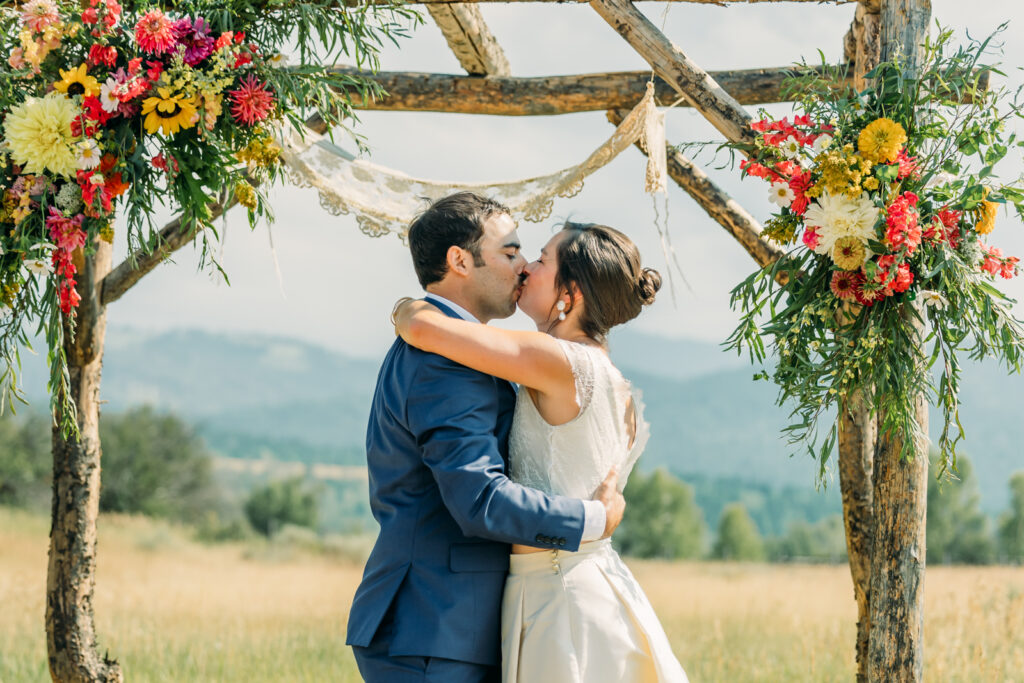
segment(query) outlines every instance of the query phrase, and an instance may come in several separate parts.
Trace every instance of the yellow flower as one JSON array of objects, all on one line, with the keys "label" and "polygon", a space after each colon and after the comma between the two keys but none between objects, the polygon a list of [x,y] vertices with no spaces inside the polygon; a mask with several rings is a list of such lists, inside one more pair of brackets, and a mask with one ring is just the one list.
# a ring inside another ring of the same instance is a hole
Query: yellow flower
[{"label": "yellow flower", "polygon": [[158,88],[158,96],[146,98],[143,103],[142,113],[146,116],[144,124],[147,133],[154,134],[158,129],[165,135],[172,135],[180,131],[191,127],[197,122],[197,105],[194,98],[186,98],[181,95],[171,95],[168,88]]},{"label": "yellow flower", "polygon": [[998,209],[998,204],[994,202],[990,202],[986,200],[981,203],[976,213],[977,221],[975,225],[975,231],[979,234],[986,235],[993,232]]},{"label": "yellow flower", "polygon": [[256,209],[258,205],[256,192],[252,185],[244,181],[235,185],[234,192],[235,198],[238,203],[251,211]]},{"label": "yellow flower", "polygon": [[4,136],[9,146],[10,155],[14,162],[24,167],[23,172],[37,174],[48,170],[56,175],[74,176],[78,165],[70,123],[80,112],[72,100],[65,95],[53,92],[43,98],[29,98],[12,109],[4,123]]},{"label": "yellow flower", "polygon": [[858,139],[858,150],[867,159],[876,163],[890,163],[894,162],[900,149],[907,141],[906,132],[900,124],[887,118],[881,118],[874,121],[862,130]]},{"label": "yellow flower", "polygon": [[851,236],[846,236],[836,240],[832,253],[832,258],[835,264],[840,268],[844,270],[850,271],[858,269],[865,264],[867,256],[865,245],[858,238]]},{"label": "yellow flower", "polygon": [[87,66],[84,62],[76,68],[69,70],[60,69],[62,80],[58,81],[53,84],[56,90],[69,96],[80,95],[84,97],[95,96],[100,93],[100,84],[95,78],[87,74]]},{"label": "yellow flower", "polygon": [[879,181],[874,177],[870,177],[865,179],[862,184],[865,189],[870,191],[877,190],[879,186]]}]

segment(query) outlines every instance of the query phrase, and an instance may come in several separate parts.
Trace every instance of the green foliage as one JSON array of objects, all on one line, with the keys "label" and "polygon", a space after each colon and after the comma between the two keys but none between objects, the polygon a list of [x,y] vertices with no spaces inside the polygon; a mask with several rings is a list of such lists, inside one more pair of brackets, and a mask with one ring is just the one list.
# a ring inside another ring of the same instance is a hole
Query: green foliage
[{"label": "green foliage", "polygon": [[1014,474],[1010,481],[1011,497],[1010,509],[1003,515],[1000,521],[998,534],[1002,553],[1007,560],[1017,563],[1024,563],[1024,471]]},{"label": "green foliage", "polygon": [[217,503],[218,493],[212,479],[212,462],[204,443],[192,427],[173,415],[157,413],[147,405],[124,413],[104,416],[100,427],[103,469],[100,507],[102,511],[135,513],[194,522],[204,517]]},{"label": "green foliage", "polygon": [[[936,40],[928,42],[916,77],[909,77],[898,63],[884,63],[869,75],[874,84],[861,92],[835,87],[836,79],[812,74],[796,78],[789,87],[803,94],[798,107],[817,125],[828,123],[847,160],[852,159],[859,133],[874,120],[889,117],[906,131],[906,154],[916,158],[919,171],[898,179],[894,163],[875,163],[865,194],[877,211],[866,265],[857,270],[856,303],[831,291],[831,282],[839,266],[829,257],[799,245],[784,258],[751,275],[732,291],[732,305],[742,311],[741,321],[727,342],[729,348],[746,349],[754,362],[764,363],[770,354],[776,365],[770,377],[779,386],[778,403],[792,408],[791,423],[784,431],[791,444],[800,446],[818,460],[823,475],[837,440],[836,421],[823,418],[858,391],[881,417],[880,432],[905,435],[902,455],[909,458],[921,429],[914,416],[914,396],[932,392],[941,407],[940,468],[955,466],[957,442],[965,436],[959,417],[960,353],[975,359],[993,355],[1019,373],[1024,355],[1024,324],[1011,313],[1013,301],[992,284],[994,274],[1011,277],[1018,269],[1012,259],[997,258],[979,239],[982,213],[1003,203],[1024,216],[1024,188],[997,181],[995,167],[1019,143],[1006,124],[1021,115],[1022,91],[980,86],[983,79],[1000,72],[980,61],[990,50],[991,38],[958,49],[951,46],[952,31],[942,30]],[[887,213],[897,199],[915,195],[913,217],[917,228],[934,236],[919,241],[916,251],[888,235]],[[849,192],[861,195],[861,174],[849,173]],[[893,284],[897,265],[904,269],[904,290]],[[871,254],[893,259],[884,273]],[[958,217],[946,227],[941,218],[949,210]],[[820,171],[821,154],[807,173]],[[931,367],[941,369],[937,383],[932,379]],[[924,326],[924,338],[918,341],[915,327]],[[891,292],[880,290],[886,280]]]},{"label": "green foliage", "polygon": [[619,549],[623,554],[636,557],[674,559],[699,557],[703,551],[706,524],[700,508],[695,504],[693,489],[661,468],[648,475],[635,471],[630,475],[624,494],[627,504],[627,512],[614,538]]},{"label": "green foliage", "polygon": [[49,492],[49,474],[52,462],[49,456],[50,444],[50,426],[48,420],[37,413],[30,412],[17,417],[10,414],[0,415],[0,504],[22,507],[45,507]]},{"label": "green foliage", "polygon": [[747,561],[759,561],[765,559],[765,551],[764,544],[758,529],[742,504],[734,503],[725,508],[719,522],[716,540],[712,552],[714,558],[724,560]]},{"label": "green foliage", "polygon": [[767,545],[768,557],[773,561],[789,561],[838,563],[845,562],[847,558],[845,531],[841,515],[833,515],[815,523],[811,523],[801,520],[791,523],[785,535],[777,539],[771,539]]},{"label": "green foliage", "polygon": [[989,564],[995,560],[995,545],[992,537],[989,520],[979,509],[980,496],[972,465],[966,456],[959,456],[955,473],[938,477],[929,477],[926,532],[927,562],[931,564]]},{"label": "green foliage", "polygon": [[318,513],[318,493],[307,488],[303,477],[299,476],[271,482],[253,491],[246,501],[244,508],[246,516],[254,529],[266,536],[271,536],[278,530],[287,525],[312,528],[316,525]]}]

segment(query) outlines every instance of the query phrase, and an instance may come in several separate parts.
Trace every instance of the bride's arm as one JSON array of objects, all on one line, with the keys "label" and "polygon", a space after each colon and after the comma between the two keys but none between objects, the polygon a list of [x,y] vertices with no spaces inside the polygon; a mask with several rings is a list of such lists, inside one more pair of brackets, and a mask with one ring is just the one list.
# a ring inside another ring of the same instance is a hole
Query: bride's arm
[{"label": "bride's arm", "polygon": [[504,330],[447,316],[429,302],[407,299],[396,306],[393,317],[397,333],[409,344],[419,349],[441,355],[470,368],[526,386],[544,394],[554,394],[574,386],[571,365],[555,338],[541,332]]}]

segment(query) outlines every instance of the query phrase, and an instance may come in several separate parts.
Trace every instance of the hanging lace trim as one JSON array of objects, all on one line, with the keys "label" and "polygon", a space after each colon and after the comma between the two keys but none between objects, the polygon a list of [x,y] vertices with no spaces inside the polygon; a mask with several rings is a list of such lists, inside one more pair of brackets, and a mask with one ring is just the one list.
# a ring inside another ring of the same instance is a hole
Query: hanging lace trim
[{"label": "hanging lace trim", "polygon": [[424,208],[422,199],[435,200],[456,191],[469,190],[492,197],[510,207],[514,216],[533,222],[543,221],[551,215],[555,198],[574,197],[582,190],[585,178],[609,163],[622,151],[639,141],[649,153],[644,186],[648,192],[665,192],[666,178],[664,115],[657,111],[652,83],[648,85],[645,95],[605,142],[580,164],[547,175],[499,183],[460,183],[419,179],[368,161],[348,159],[324,137],[310,131],[299,132],[287,125],[279,131],[286,176],[297,186],[317,189],[322,207],[333,215],[355,214],[361,231],[373,238],[395,232],[404,242],[409,223]]}]

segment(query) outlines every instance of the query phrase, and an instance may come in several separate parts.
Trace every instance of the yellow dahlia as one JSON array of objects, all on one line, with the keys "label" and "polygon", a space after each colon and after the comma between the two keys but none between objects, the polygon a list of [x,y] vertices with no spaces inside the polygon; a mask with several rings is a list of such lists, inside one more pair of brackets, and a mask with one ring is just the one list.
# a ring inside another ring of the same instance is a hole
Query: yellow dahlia
[{"label": "yellow dahlia", "polygon": [[862,156],[875,163],[892,163],[896,160],[899,150],[907,141],[906,132],[900,124],[887,118],[881,118],[874,121],[862,130],[858,139],[858,149]]},{"label": "yellow dahlia", "polygon": [[990,233],[994,230],[998,207],[998,203],[987,201],[982,202],[976,212],[977,222],[975,225],[975,231],[979,234],[986,235]]},{"label": "yellow dahlia", "polygon": [[168,88],[158,88],[158,96],[150,97],[144,100],[142,112],[146,117],[144,121],[146,132],[152,134],[159,130],[165,135],[173,135],[179,131],[192,127],[198,120],[197,104],[194,97],[188,97],[178,94],[172,96]]},{"label": "yellow dahlia", "polygon": [[101,86],[97,79],[87,74],[87,66],[84,62],[75,68],[70,70],[59,69],[62,79],[53,84],[56,90],[69,96],[80,95],[87,97],[99,95]]},{"label": "yellow dahlia", "polygon": [[865,245],[858,238],[851,236],[837,238],[831,254],[833,262],[840,268],[847,271],[856,270],[863,266],[867,258],[867,251]]},{"label": "yellow dahlia", "polygon": [[52,92],[43,98],[29,98],[12,109],[4,123],[4,136],[8,144],[11,157],[15,163],[23,166],[23,172],[38,174],[48,170],[56,175],[73,176],[79,166],[71,128],[72,120],[79,114],[78,107],[65,95]]}]

